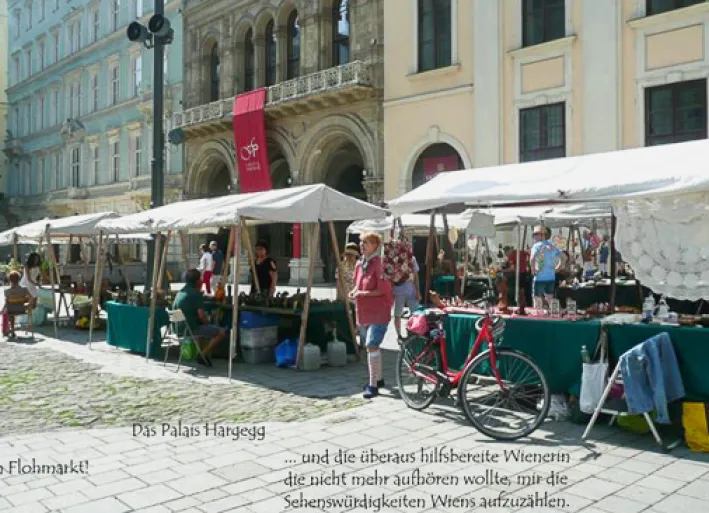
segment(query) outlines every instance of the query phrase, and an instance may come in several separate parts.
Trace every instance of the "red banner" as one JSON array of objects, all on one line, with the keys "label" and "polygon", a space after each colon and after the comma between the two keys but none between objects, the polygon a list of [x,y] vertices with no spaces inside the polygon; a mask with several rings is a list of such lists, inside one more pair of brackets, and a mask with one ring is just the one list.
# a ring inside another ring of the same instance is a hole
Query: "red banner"
[{"label": "red banner", "polygon": [[423,163],[425,180],[428,181],[440,172],[454,171],[459,169],[459,158],[456,154],[451,156],[431,157],[427,157],[423,159]]},{"label": "red banner", "polygon": [[256,90],[239,95],[234,99],[233,114],[233,127],[236,157],[239,174],[240,186],[240,192],[244,193],[264,191],[272,189],[269,160],[268,159],[266,139],[264,109],[266,97],[266,88]]}]

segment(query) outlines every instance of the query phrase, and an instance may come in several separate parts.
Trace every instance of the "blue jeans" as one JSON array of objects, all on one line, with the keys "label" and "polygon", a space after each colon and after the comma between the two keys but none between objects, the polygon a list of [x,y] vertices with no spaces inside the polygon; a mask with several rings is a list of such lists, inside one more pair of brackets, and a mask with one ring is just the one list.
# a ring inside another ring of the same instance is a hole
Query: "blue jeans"
[{"label": "blue jeans", "polygon": [[536,297],[553,296],[554,294],[555,281],[538,281],[535,277],[533,284],[533,293],[535,298]]},{"label": "blue jeans", "polygon": [[364,344],[366,347],[379,348],[383,341],[388,328],[388,324],[375,324],[373,325],[365,325],[359,327],[360,338],[360,342]]}]

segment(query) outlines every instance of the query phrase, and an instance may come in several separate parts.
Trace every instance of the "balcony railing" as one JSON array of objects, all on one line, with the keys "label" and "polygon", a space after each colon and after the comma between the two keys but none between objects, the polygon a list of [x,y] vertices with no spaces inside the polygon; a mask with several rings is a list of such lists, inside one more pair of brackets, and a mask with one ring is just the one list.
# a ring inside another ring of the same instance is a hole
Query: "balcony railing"
[{"label": "balcony railing", "polygon": [[[371,67],[369,63],[362,61],[355,61],[350,63],[275,84],[267,88],[266,109],[277,106],[283,103],[303,99],[312,96],[325,93],[332,93],[355,86],[372,86]],[[231,97],[185,110],[173,114],[173,128],[185,127],[221,119],[228,115],[232,112],[234,97]]]}]

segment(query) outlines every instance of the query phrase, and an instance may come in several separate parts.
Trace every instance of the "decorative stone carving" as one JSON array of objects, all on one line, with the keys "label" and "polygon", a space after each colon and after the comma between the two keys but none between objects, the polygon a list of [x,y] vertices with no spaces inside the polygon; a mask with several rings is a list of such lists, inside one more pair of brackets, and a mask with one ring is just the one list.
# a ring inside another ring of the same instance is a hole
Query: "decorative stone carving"
[{"label": "decorative stone carving", "polygon": [[62,125],[60,129],[60,134],[64,141],[67,143],[80,141],[86,132],[84,125],[79,120],[70,118],[65,121]]}]

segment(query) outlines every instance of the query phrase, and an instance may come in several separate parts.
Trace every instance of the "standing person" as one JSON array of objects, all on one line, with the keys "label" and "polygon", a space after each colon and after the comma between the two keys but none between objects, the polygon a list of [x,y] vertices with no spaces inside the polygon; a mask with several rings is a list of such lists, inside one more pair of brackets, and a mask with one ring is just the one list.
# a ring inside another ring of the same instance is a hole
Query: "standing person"
[{"label": "standing person", "polygon": [[[26,261],[22,278],[19,284],[19,286],[27,290],[31,298],[30,303],[32,308],[36,307],[40,284],[41,268],[41,258],[39,254],[35,252],[28,254]],[[49,250],[53,250],[51,247]]]},{"label": "standing person", "polygon": [[[343,254],[341,266],[343,270],[342,283],[342,288],[338,290],[338,300],[344,300],[344,298],[354,287],[354,271],[358,260],[360,256],[358,246],[356,243],[348,243],[345,247]],[[339,284],[339,275],[340,267],[336,271],[336,278]]]},{"label": "standing person", "polygon": [[[255,246],[256,254],[256,258],[255,265],[257,278],[261,293],[270,297],[274,296],[278,278],[278,274],[276,262],[269,256],[269,247],[267,241],[259,240]],[[254,283],[252,283],[251,294],[256,293],[256,288]]]},{"label": "standing person", "polygon": [[223,253],[219,250],[218,245],[216,241],[211,241],[209,247],[211,253],[213,264],[212,274],[211,281],[211,287],[216,291],[217,287],[221,282],[221,277],[223,269],[224,261],[224,257]]},{"label": "standing person", "polygon": [[401,323],[404,306],[412,312],[418,309],[421,299],[419,281],[419,266],[415,257],[413,257],[413,273],[402,283],[398,284],[394,284],[393,290],[394,300],[394,325],[398,338],[402,340],[401,329]]},{"label": "standing person", "polygon": [[599,264],[601,272],[604,277],[608,276],[609,272],[609,267],[608,263],[610,255],[610,250],[609,235],[605,234],[600,245],[598,250],[598,254]]},{"label": "standing person", "polygon": [[367,233],[362,238],[361,247],[363,256],[357,264],[354,273],[354,287],[349,296],[355,301],[357,322],[360,334],[360,340],[365,344],[368,354],[369,382],[364,391],[364,398],[369,399],[379,395],[379,388],[386,386],[383,379],[382,362],[380,347],[384,339],[391,317],[392,296],[391,283],[383,278],[383,267],[378,251],[381,245],[381,236],[375,233]]},{"label": "standing person", "polygon": [[198,270],[201,272],[201,283],[198,290],[201,290],[203,284],[205,286],[207,294],[211,294],[211,281],[213,269],[213,263],[212,256],[206,244],[202,244],[200,247],[200,261]]},{"label": "standing person", "polygon": [[538,226],[534,228],[534,237],[535,243],[531,252],[531,267],[534,275],[533,284],[533,293],[534,297],[543,297],[548,300],[552,299],[554,294],[556,275],[556,271],[560,269],[561,262],[560,255],[560,250],[554,246],[550,240],[551,234],[551,230],[542,226]]}]

